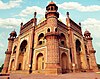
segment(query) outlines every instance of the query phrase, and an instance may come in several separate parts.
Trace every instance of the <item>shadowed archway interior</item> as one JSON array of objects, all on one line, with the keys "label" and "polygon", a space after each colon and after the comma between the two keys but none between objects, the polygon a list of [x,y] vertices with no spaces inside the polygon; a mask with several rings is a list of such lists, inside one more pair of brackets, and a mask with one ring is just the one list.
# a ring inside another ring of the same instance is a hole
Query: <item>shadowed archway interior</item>
[{"label": "shadowed archway interior", "polygon": [[20,70],[24,70],[22,69],[24,64],[23,62],[24,56],[24,55],[26,51],[27,47],[27,41],[26,40],[22,41],[22,42],[20,46],[20,51],[19,49],[20,53],[19,51],[18,63],[18,68],[16,69]]},{"label": "shadowed archway interior", "polygon": [[36,70],[43,70],[44,68],[44,58],[42,53],[39,53],[37,56],[36,62],[37,60],[36,65]]},{"label": "shadowed archway interior", "polygon": [[79,69],[83,68],[80,66],[82,65],[81,58],[80,53],[81,55],[81,42],[77,39],[75,43],[76,45],[76,49],[77,61],[77,65],[78,69]]}]

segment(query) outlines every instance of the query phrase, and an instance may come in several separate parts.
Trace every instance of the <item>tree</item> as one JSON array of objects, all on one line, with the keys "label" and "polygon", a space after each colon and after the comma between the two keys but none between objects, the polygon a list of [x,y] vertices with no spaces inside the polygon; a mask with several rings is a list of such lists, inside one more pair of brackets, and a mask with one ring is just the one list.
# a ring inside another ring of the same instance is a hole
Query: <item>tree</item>
[{"label": "tree", "polygon": [[0,68],[0,73],[2,71],[4,64],[2,64],[2,66]]}]

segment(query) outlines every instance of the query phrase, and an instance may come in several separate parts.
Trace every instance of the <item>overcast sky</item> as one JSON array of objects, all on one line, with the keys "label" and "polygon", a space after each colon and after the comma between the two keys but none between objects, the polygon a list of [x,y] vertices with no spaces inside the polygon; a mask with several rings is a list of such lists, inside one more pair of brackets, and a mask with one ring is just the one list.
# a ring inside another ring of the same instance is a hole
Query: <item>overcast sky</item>
[{"label": "overcast sky", "polygon": [[[8,42],[7,40],[11,31],[13,31],[15,29],[19,35],[20,22],[21,24],[21,22],[25,23],[31,19],[32,18],[35,11],[37,12],[37,16],[38,22],[43,18],[44,18],[45,10],[45,8],[50,1],[51,0],[0,0],[0,65],[4,62],[5,54],[5,50],[6,52]],[[100,33],[100,0],[53,0],[57,5],[59,10],[58,10],[60,14],[60,18],[65,24],[66,14],[67,10],[70,14],[70,18],[76,22],[77,23],[81,22],[82,24],[82,28],[83,34],[86,29],[90,31],[92,33],[93,41],[93,45],[96,51],[96,57],[97,63],[99,63],[100,64]]]}]

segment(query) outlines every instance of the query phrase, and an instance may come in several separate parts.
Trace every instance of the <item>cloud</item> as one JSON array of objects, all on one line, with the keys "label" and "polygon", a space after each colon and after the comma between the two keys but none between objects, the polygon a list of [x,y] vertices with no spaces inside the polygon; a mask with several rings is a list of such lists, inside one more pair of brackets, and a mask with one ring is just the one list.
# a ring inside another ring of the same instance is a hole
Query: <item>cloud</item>
[{"label": "cloud", "polygon": [[100,48],[100,41],[96,42],[95,41],[95,45],[99,48]]},{"label": "cloud", "polygon": [[98,63],[100,63],[99,59],[100,60],[99,58],[100,54],[99,55],[100,43],[100,20],[98,20],[94,18],[88,18],[80,23],[82,23],[82,27],[81,25],[83,32],[87,29],[91,34],[91,37],[93,37],[93,43],[92,41],[93,46],[96,51],[97,64]]},{"label": "cloud", "polygon": [[22,1],[23,0],[10,0],[9,2],[5,3],[4,3],[0,0],[0,9],[9,9],[19,6]]},{"label": "cloud", "polygon": [[6,36],[6,33],[5,32],[1,32],[0,35],[0,41],[3,40],[5,40]]},{"label": "cloud", "polygon": [[81,4],[77,2],[65,2],[61,4],[58,4],[59,8],[64,9],[75,9],[82,12],[87,12],[100,11],[100,6],[98,5],[94,5],[84,6]]},{"label": "cloud", "polygon": [[5,18],[7,19],[0,18],[0,27],[3,28],[14,28],[18,26],[19,26],[22,21],[21,19],[11,18]]},{"label": "cloud", "polygon": [[37,6],[34,6],[30,7],[25,8],[27,9],[22,10],[22,11],[19,15],[19,16],[23,16],[24,17],[31,14],[34,14],[34,12],[37,12],[37,14],[44,15],[45,13],[45,9]]},{"label": "cloud", "polygon": [[0,48],[3,48],[4,47],[3,43],[0,42]]},{"label": "cloud", "polygon": [[100,33],[99,35],[100,31],[100,20],[99,20],[92,18],[87,18],[87,19],[82,22],[81,21],[83,30],[84,32],[86,29],[90,31],[92,33],[93,37],[100,38]]},{"label": "cloud", "polygon": [[65,25],[66,23],[66,16],[62,14],[59,12],[59,21],[60,19],[62,23],[63,22]]}]

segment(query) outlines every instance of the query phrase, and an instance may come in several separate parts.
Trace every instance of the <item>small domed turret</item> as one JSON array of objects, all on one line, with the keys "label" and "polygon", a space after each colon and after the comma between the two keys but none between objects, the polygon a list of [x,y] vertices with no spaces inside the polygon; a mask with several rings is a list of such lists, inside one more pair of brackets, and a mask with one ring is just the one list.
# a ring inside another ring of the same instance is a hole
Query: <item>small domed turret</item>
[{"label": "small domed turret", "polygon": [[46,10],[45,18],[46,18],[53,16],[57,16],[55,17],[59,18],[59,13],[57,12],[58,8],[58,6],[52,1],[47,5]]},{"label": "small domed turret", "polygon": [[53,1],[51,1],[46,8],[47,11],[57,11],[58,9],[58,7],[56,5]]},{"label": "small domed turret", "polygon": [[87,29],[84,33],[84,36],[87,37],[89,36],[89,38],[91,34]]},{"label": "small domed turret", "polygon": [[16,38],[17,34],[15,30],[10,33],[10,38]]}]

